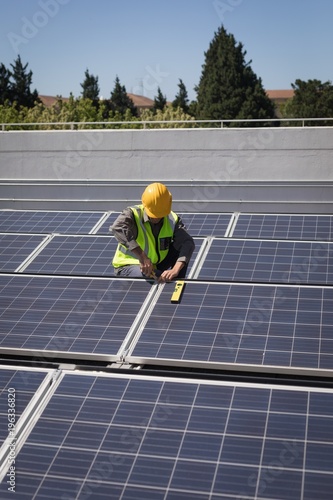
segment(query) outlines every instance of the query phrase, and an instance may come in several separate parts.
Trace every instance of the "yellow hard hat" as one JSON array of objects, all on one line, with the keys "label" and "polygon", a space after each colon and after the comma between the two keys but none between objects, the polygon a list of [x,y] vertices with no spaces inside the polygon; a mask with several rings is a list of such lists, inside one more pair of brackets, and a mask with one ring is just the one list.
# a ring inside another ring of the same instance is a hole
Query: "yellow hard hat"
[{"label": "yellow hard hat", "polygon": [[161,218],[167,216],[171,211],[172,200],[172,196],[166,187],[166,186],[161,183],[153,183],[148,185],[142,195],[142,202],[144,206],[146,212],[149,217],[156,218]]}]

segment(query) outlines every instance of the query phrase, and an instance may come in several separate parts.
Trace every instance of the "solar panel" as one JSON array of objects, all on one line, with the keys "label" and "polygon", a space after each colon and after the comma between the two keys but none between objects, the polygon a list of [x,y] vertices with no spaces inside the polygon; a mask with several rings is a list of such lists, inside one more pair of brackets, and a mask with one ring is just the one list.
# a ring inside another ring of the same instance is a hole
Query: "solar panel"
[{"label": "solar panel", "polygon": [[[17,498],[58,498],[65,499],[84,498],[124,500],[134,499],[167,500],[192,499],[203,500],[229,498],[288,500],[317,498],[330,500],[333,486],[332,458],[333,454],[333,393],[324,390],[304,388],[242,384],[120,375],[102,376],[70,374],[66,373],[16,458],[19,480],[16,492]],[[4,480],[0,486],[1,499],[11,498]]]},{"label": "solar panel", "polygon": [[253,366],[257,370],[286,372],[289,368],[300,372],[306,368],[313,374],[319,369],[331,375],[333,366],[333,289],[329,287],[311,287],[240,284],[225,284],[197,282],[188,282],[180,304],[170,304],[171,291],[169,285],[165,285],[149,317],[141,328],[126,360],[130,363],[155,363],[165,365],[192,366],[219,369],[242,369]]},{"label": "solar panel", "polygon": [[37,211],[4,210],[0,212],[0,232],[31,233],[54,233],[77,234],[88,234],[94,227],[102,217],[103,212],[95,212]]},{"label": "solar panel", "polygon": [[96,234],[103,235],[111,235],[109,228],[117,218],[119,216],[120,212],[113,212],[109,214],[109,215],[105,220],[101,226],[100,226],[96,232]]},{"label": "solar panel", "polygon": [[38,246],[43,241],[43,237],[35,235],[11,234],[0,234],[0,271],[5,272],[14,272]]},{"label": "solar panel", "polygon": [[[228,213],[181,213],[180,216],[188,231],[191,236],[203,237],[210,236],[222,237],[226,236],[227,230],[234,214]],[[109,228],[120,214],[113,212],[98,230],[96,234],[110,234]]]},{"label": "solar panel", "polygon": [[227,231],[231,222],[233,215],[230,213],[182,213],[180,215],[189,233],[193,236],[200,236],[205,237],[210,236],[223,237],[227,235]]},{"label": "solar panel", "polygon": [[96,276],[114,276],[114,271],[112,265],[112,260],[118,243],[114,237],[96,236],[66,236],[58,235],[53,237],[48,244],[27,267],[25,271],[31,273],[65,274],[70,274]]},{"label": "solar panel", "polygon": [[[17,426],[19,419],[35,394],[48,373],[46,370],[41,371],[26,369],[0,366],[0,418],[3,425],[0,426],[0,446],[6,439],[10,437],[9,431],[13,428],[12,426],[8,427],[8,422],[13,419],[14,428]],[[11,408],[9,413],[9,408]]]},{"label": "solar panel", "polygon": [[230,213],[221,213],[223,214],[215,213],[182,213],[180,215],[189,233],[193,236],[204,236],[202,237],[211,236],[222,237],[227,235],[227,231],[232,219],[233,215]]},{"label": "solar panel", "polygon": [[240,214],[237,220],[232,236],[242,238],[260,238],[291,239],[332,241],[333,237],[333,216],[329,215],[309,215],[257,214]]},{"label": "solar panel", "polygon": [[21,274],[0,276],[0,347],[3,353],[28,354],[39,359],[58,355],[75,357],[93,359],[119,359],[117,353],[151,288],[150,284],[144,280],[133,281],[79,278],[35,277],[28,277]]},{"label": "solar panel", "polygon": [[[117,242],[115,238],[111,236],[97,236],[93,235],[85,236],[68,236],[56,235],[51,240],[44,248],[24,270],[25,272],[34,273],[70,275],[105,276],[114,276],[114,270],[112,266],[112,260],[117,246]],[[195,238],[196,247],[193,253],[191,261],[188,270],[189,274],[203,242],[203,238]]]},{"label": "solar panel", "polygon": [[291,283],[333,284],[333,244],[322,242],[252,240],[232,239],[220,240],[214,238],[198,275],[199,279],[237,281]]}]

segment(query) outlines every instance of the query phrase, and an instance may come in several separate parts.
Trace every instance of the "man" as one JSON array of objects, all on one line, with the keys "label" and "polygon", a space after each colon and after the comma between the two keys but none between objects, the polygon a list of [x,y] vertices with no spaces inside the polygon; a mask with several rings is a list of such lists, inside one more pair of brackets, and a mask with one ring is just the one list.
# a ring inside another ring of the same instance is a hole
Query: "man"
[{"label": "man", "polygon": [[142,195],[142,204],[126,208],[118,217],[110,229],[119,243],[112,262],[116,275],[124,277],[155,277],[160,282],[168,282],[177,277],[184,278],[186,273],[187,267],[195,246],[193,239],[187,232],[179,216],[171,210],[172,196],[164,184],[158,183],[148,185]]}]

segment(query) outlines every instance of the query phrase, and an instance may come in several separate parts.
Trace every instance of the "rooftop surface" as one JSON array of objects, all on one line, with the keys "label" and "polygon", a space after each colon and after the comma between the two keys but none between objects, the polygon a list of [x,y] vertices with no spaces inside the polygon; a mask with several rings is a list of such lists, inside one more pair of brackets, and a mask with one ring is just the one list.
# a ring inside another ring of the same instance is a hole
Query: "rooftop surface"
[{"label": "rooftop surface", "polygon": [[[333,350],[333,216],[316,214],[231,213],[180,213],[197,246],[179,304],[170,303],[175,283],[160,285],[145,281],[114,278],[110,262],[117,243],[107,230],[118,213],[98,211],[0,210],[0,346],[1,360],[0,373],[4,420],[8,402],[17,401],[15,445],[17,498],[64,498],[224,499],[314,499],[329,499],[333,485],[332,458],[333,391],[332,386]],[[6,476],[13,437],[2,425],[4,445],[0,448],[1,498],[10,498]]]}]

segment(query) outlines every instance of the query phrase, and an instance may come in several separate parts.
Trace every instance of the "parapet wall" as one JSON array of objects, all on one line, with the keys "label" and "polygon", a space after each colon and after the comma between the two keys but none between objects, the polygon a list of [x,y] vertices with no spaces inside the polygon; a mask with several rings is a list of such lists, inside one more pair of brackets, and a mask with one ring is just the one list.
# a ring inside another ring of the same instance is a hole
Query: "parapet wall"
[{"label": "parapet wall", "polygon": [[185,211],[254,211],[331,213],[332,204],[333,164],[333,128],[316,127],[298,128],[222,129],[99,130],[63,131],[36,131],[0,132],[0,208],[106,210],[120,210],[124,205],[138,202],[144,186],[149,182],[160,181],[166,183],[173,195],[175,208]]}]

